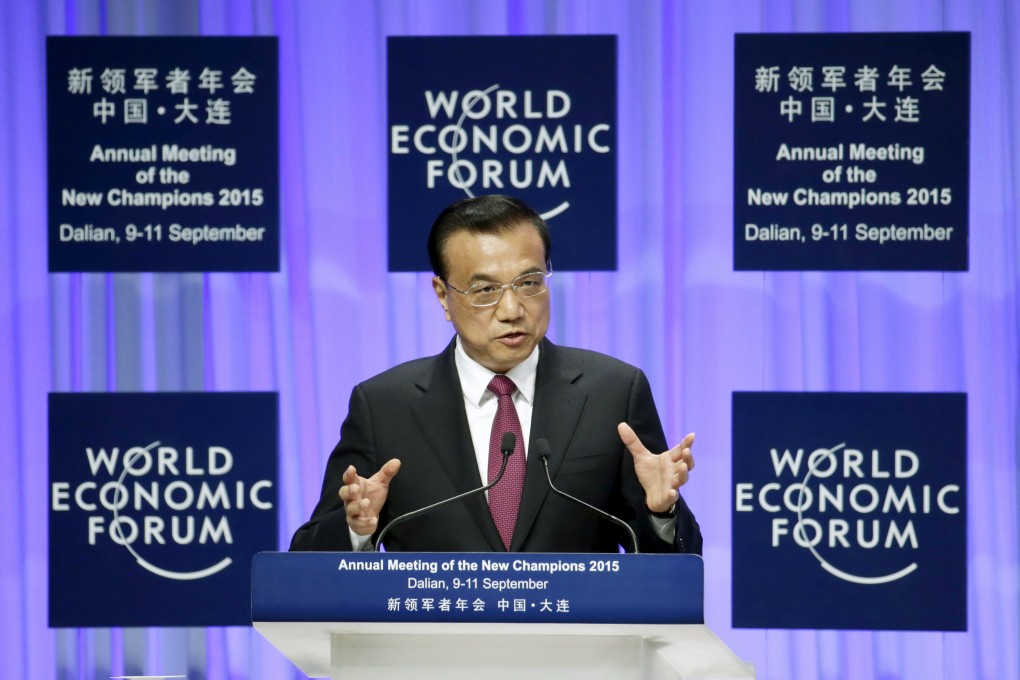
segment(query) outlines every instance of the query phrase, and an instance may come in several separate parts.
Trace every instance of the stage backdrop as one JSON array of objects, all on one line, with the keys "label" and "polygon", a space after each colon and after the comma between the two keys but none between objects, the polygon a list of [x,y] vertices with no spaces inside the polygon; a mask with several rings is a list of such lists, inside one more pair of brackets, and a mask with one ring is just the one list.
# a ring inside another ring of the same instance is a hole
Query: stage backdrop
[{"label": "stage backdrop", "polygon": [[[397,362],[440,350],[452,335],[422,273],[387,273],[386,36],[616,34],[618,59],[618,271],[554,275],[552,339],[604,351],[647,370],[671,440],[695,430],[697,467],[685,493],[705,533],[707,619],[720,636],[767,678],[1018,678],[1017,440],[1018,326],[1017,160],[1020,156],[1020,10],[1015,2],[984,0],[829,2],[492,1],[110,2],[0,2],[0,482],[0,665],[8,676],[33,679],[100,678],[125,674],[186,674],[192,678],[297,678],[288,663],[248,628],[47,629],[47,396],[48,392],[278,391],[280,417],[279,542],[282,547],[314,505],[326,456],[335,442],[353,384]],[[733,270],[733,69],[736,32],[970,31],[972,40],[971,169],[969,272],[769,273]],[[731,403],[733,391],[966,392],[967,446],[951,464],[967,467],[967,632],[863,632],[731,629]],[[45,35],[276,35],[280,42],[280,273],[47,274]]]}]

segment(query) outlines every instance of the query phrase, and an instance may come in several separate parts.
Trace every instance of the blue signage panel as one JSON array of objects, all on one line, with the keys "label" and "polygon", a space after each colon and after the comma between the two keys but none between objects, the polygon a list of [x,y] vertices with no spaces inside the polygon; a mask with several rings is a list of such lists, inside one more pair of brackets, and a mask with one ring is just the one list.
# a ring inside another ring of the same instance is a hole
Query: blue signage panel
[{"label": "blue signage panel", "polygon": [[49,624],[54,627],[165,626],[208,626],[249,625],[250,559],[257,552],[277,548],[277,393],[51,393],[49,399],[49,556]]},{"label": "blue signage panel", "polygon": [[434,217],[455,200],[483,194],[509,194],[523,199],[547,220],[554,238],[553,262],[556,270],[616,270],[617,187],[616,36],[503,36],[497,37],[388,37],[389,271],[429,271],[425,242]]},{"label": "blue signage panel", "polygon": [[704,565],[699,555],[599,555],[548,553],[263,553],[252,560],[252,621],[327,621],[406,622],[704,624],[703,606]]},{"label": "blue signage panel", "polygon": [[276,37],[51,37],[47,37],[48,201],[49,271],[54,272],[85,271],[151,272],[184,271],[279,271],[278,51]]},{"label": "blue signage panel", "polygon": [[733,623],[734,627],[962,631],[967,629],[967,578],[966,395],[961,393],[733,393]]},{"label": "blue signage panel", "polygon": [[736,270],[968,270],[970,33],[742,34],[736,36],[734,144],[734,261]]}]

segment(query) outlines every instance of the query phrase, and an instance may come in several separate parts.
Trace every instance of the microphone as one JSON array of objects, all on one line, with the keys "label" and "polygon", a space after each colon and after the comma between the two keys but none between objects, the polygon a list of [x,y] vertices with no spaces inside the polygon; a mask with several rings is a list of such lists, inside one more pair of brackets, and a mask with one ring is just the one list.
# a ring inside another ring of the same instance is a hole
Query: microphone
[{"label": "microphone", "polygon": [[540,438],[535,442],[536,450],[542,461],[549,486],[552,491],[562,497],[581,505],[602,517],[625,529],[629,535],[632,542],[634,554],[639,554],[638,541],[632,527],[622,520],[604,511],[558,489],[553,484],[549,469],[550,445],[546,439]]},{"label": "microphone", "polygon": [[483,493],[498,484],[505,472],[509,458],[515,449],[516,441],[516,435],[512,432],[506,432],[501,436],[500,451],[503,457],[501,465],[497,475],[493,481],[476,489],[471,490],[458,495],[398,516],[389,522],[380,533],[375,544],[375,550],[378,551],[383,539],[390,530],[397,525],[445,505],[462,499],[477,493]]}]

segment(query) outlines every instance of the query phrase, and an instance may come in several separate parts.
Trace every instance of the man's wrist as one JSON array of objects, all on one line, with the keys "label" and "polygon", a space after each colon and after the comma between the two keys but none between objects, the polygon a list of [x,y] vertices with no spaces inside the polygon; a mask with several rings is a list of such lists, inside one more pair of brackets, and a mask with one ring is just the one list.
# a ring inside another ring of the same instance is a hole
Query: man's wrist
[{"label": "man's wrist", "polygon": [[664,511],[656,511],[646,506],[646,508],[651,516],[661,519],[673,519],[676,515],[676,501],[671,506]]}]

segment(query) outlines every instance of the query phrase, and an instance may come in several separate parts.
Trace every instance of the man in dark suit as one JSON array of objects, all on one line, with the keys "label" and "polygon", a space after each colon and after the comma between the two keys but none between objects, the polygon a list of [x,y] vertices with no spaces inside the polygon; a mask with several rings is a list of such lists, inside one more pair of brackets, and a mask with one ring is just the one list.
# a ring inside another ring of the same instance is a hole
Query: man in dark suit
[{"label": "man in dark suit", "polygon": [[339,442],[328,460],[321,498],[310,520],[295,532],[291,550],[371,550],[372,538],[395,517],[478,487],[495,478],[503,459],[498,446],[504,431],[517,434],[504,478],[485,495],[478,493],[395,526],[384,542],[388,551],[467,551],[616,552],[620,544],[630,549],[630,538],[621,528],[551,491],[535,444],[547,440],[550,472],[557,488],[624,520],[635,532],[642,552],[701,552],[701,531],[679,492],[693,466],[691,433],[669,451],[648,383],[641,370],[599,353],[557,346],[545,339],[551,308],[548,288],[550,239],[543,219],[523,202],[505,196],[483,196],[457,202],[439,214],[428,239],[434,291],[457,335],[442,354],[402,364],[355,387]]}]

